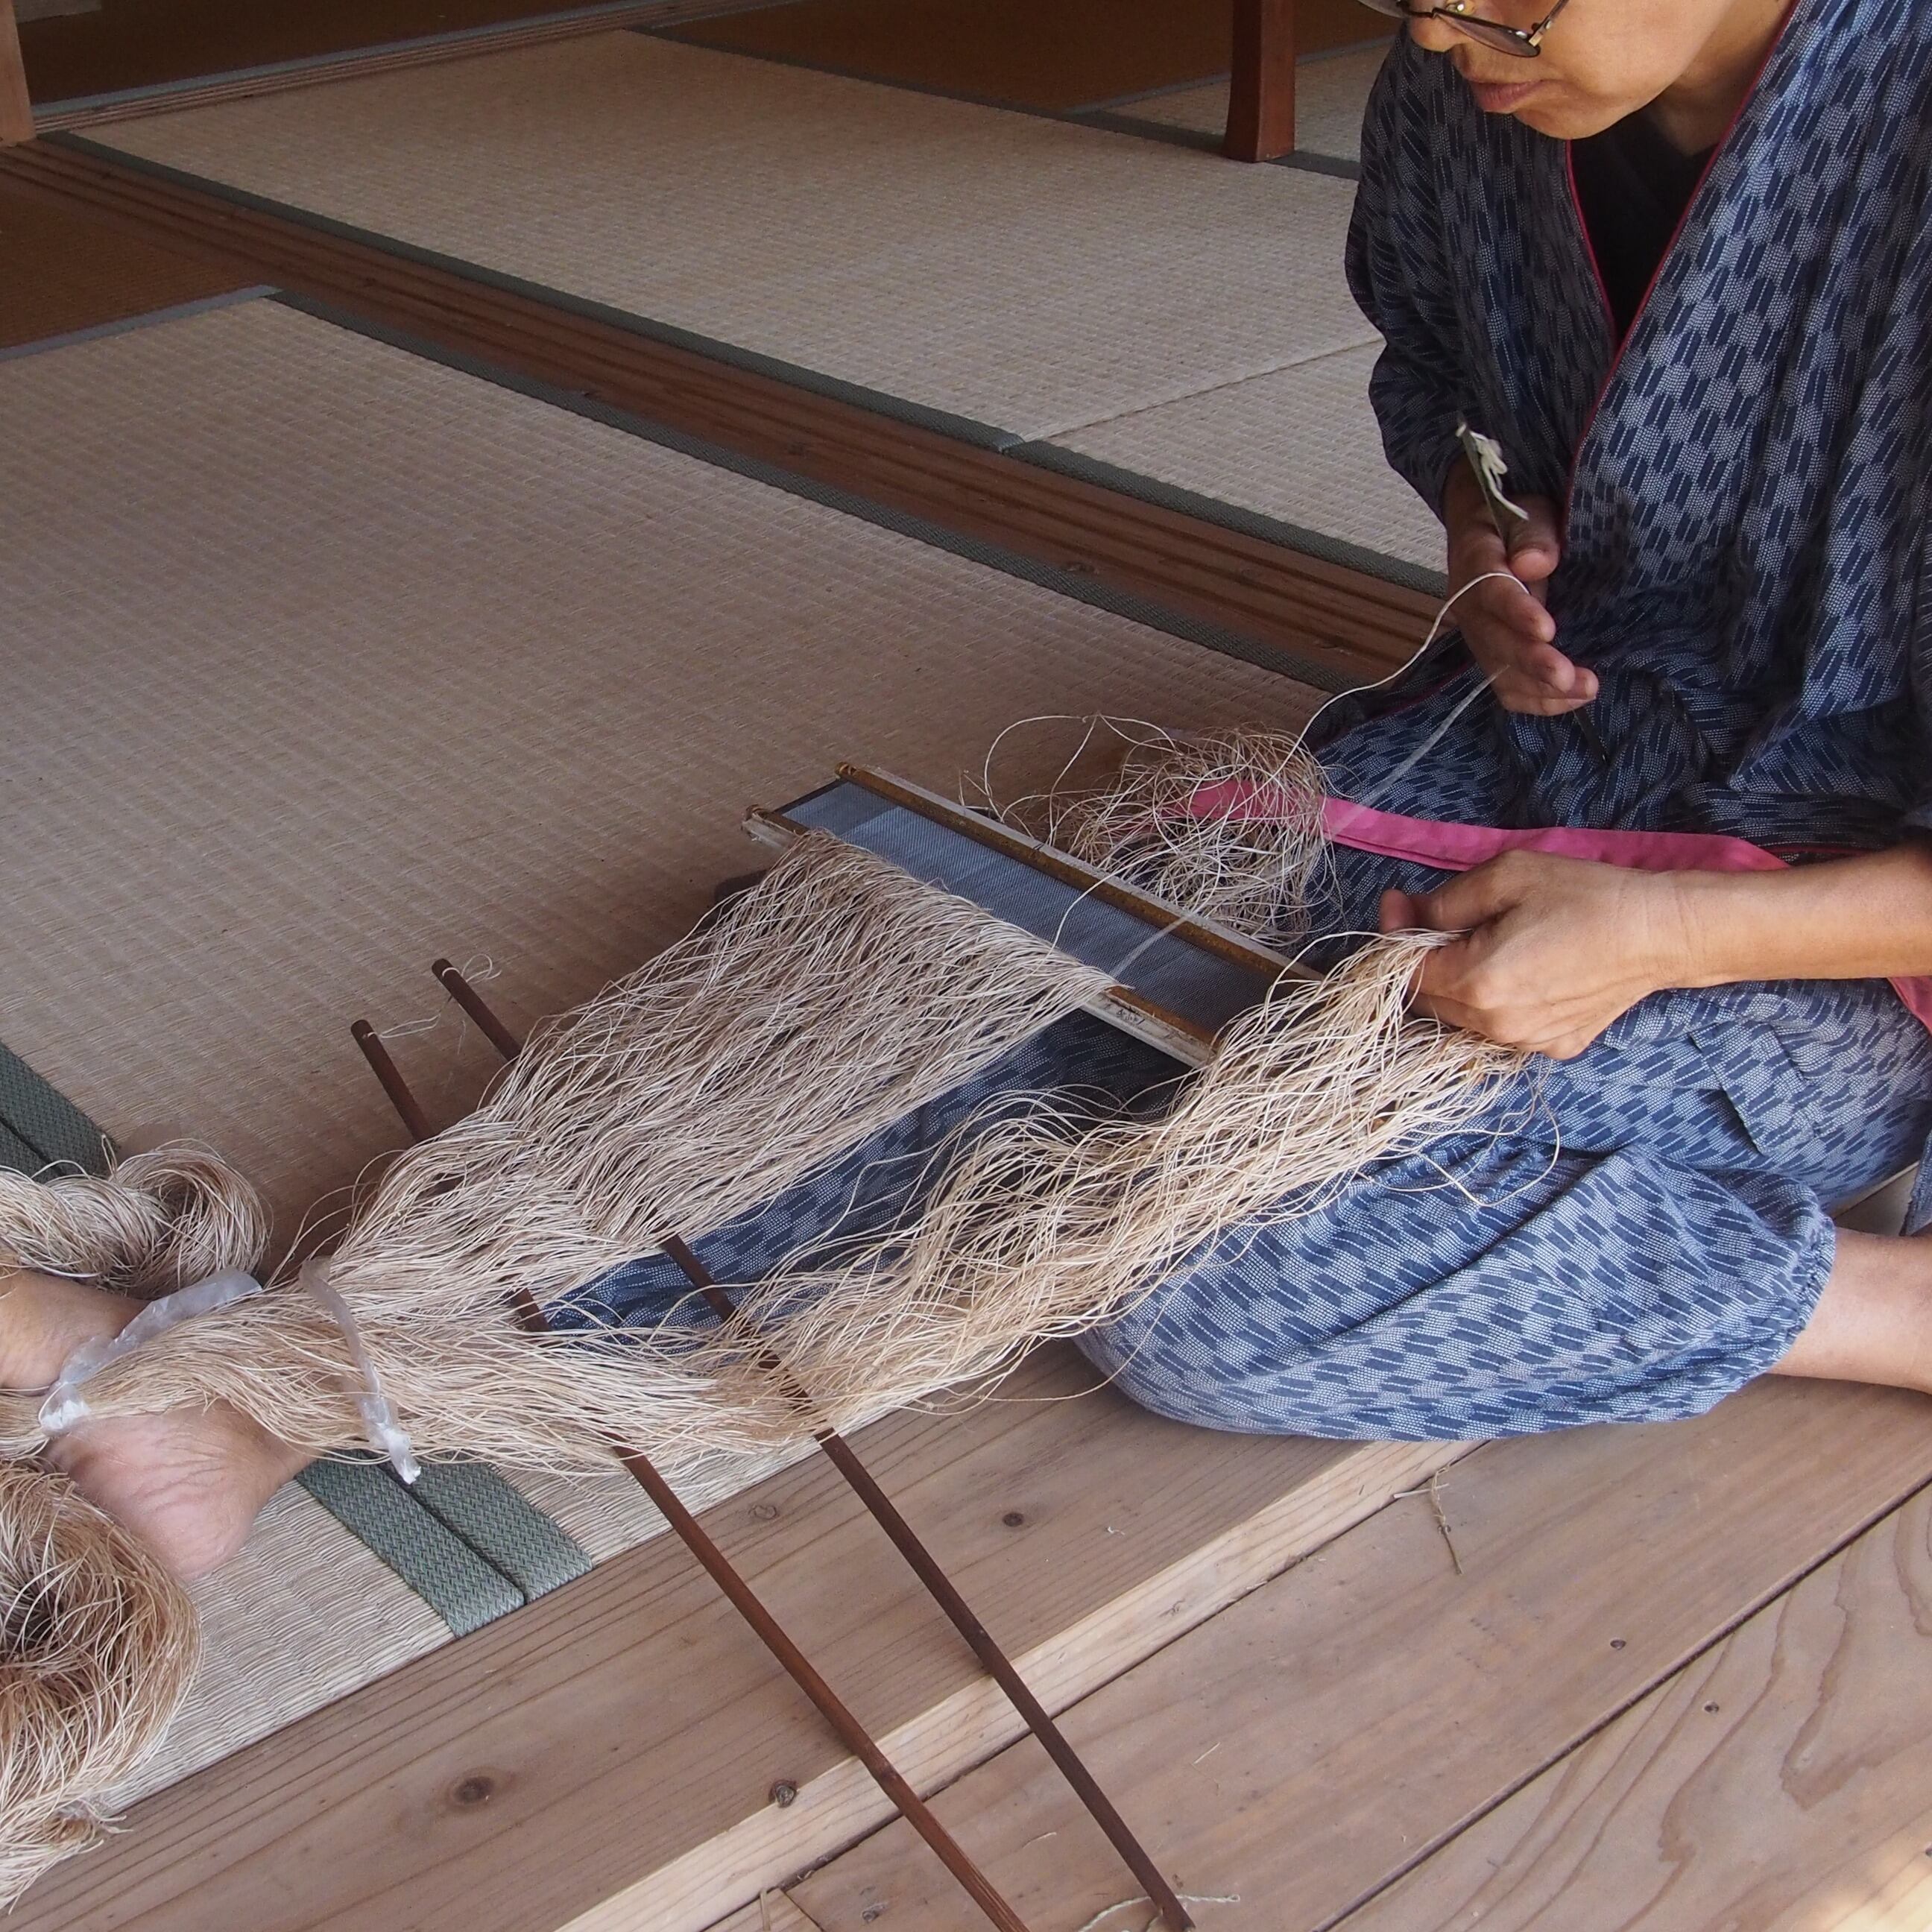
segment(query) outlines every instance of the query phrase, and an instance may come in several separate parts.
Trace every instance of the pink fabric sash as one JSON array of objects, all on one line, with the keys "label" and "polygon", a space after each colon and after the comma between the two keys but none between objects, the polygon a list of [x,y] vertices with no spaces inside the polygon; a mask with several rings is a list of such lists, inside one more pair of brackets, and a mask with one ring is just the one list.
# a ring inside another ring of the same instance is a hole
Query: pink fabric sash
[{"label": "pink fabric sash", "polygon": [[[1511,850],[1530,850],[1654,872],[1687,870],[1736,872],[1786,870],[1786,861],[1749,842],[1724,835],[1552,827],[1516,830],[1421,819],[1391,813],[1330,796],[1322,802],[1323,829],[1331,841],[1356,849],[1460,873]],[[1279,787],[1231,780],[1199,788],[1189,801],[1189,815],[1200,818],[1267,819],[1292,816],[1289,800]],[[1932,977],[1918,976],[1890,981],[1908,1010],[1932,1029]]]}]

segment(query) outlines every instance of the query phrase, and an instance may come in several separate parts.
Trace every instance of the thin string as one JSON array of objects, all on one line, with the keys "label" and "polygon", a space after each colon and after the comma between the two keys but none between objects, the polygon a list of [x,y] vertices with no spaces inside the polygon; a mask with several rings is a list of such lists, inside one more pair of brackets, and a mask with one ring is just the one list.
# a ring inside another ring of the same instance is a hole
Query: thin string
[{"label": "thin string", "polygon": [[[1440,607],[1423,642],[1402,664],[1381,678],[1332,694],[1316,709],[1303,728],[1299,741],[1304,745],[1326,710],[1342,700],[1381,689],[1406,675],[1433,646],[1451,610],[1464,596],[1481,584],[1496,579],[1521,583],[1513,572],[1499,568],[1480,574],[1451,593]],[[1493,682],[1493,674],[1485,674],[1476,690],[1478,694]],[[1424,749],[1430,748],[1440,738],[1439,732]]]}]

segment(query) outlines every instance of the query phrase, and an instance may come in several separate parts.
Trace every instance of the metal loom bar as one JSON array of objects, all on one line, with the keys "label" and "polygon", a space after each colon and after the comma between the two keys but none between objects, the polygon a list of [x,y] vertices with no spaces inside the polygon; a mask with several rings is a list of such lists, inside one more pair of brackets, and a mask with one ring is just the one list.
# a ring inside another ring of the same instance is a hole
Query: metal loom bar
[{"label": "metal loom bar", "polygon": [[[1173,1931],[1190,1932],[1195,1922],[1147,1850],[1140,1843],[1044,1706],[846,1439],[836,1430],[817,1420],[817,1406],[808,1392],[770,1350],[761,1352],[760,1365],[778,1378],[787,1401],[812,1424],[815,1441],[1009,1700]],[[520,1052],[520,1044],[458,969],[446,959],[435,962],[431,971],[508,1061]],[[662,1234],[662,1246],[723,1323],[739,1318],[739,1307],[680,1235]],[[743,1324],[756,1340],[756,1328],[747,1318]]]},{"label": "metal loom bar", "polygon": [[[648,1458],[635,1448],[613,1442],[612,1450],[726,1598],[865,1767],[885,1794],[999,1932],[1029,1932],[1029,1929],[782,1627]],[[358,1020],[350,1030],[413,1141],[430,1137],[427,1117],[369,1022]],[[514,1298],[513,1314],[519,1326],[532,1333],[548,1332],[548,1324],[534,1298],[523,1292]],[[490,1037],[515,1042],[492,1014]],[[484,1004],[470,988],[470,998]]]}]

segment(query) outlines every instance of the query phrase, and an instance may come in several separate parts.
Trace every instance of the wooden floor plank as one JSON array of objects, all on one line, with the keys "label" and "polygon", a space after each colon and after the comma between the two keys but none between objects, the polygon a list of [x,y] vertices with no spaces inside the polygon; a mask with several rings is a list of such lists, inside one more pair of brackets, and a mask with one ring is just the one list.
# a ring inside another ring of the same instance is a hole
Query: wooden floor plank
[{"label": "wooden floor plank", "polygon": [[1340,1932],[1446,1932],[1479,1924],[1485,1932],[1656,1932],[1720,1926],[1731,1932],[1914,1932],[1932,1923],[1932,1737],[1925,1684],[1932,1618],[1932,1495],[1924,1491],[1430,1858],[1388,1892],[1345,1920]]},{"label": "wooden floor plank", "polygon": [[[1200,1912],[1206,1932],[1313,1932],[1332,1925],[1866,1528],[1932,1475],[1932,1433],[1922,1399],[1850,1388],[1765,1382],[1692,1423],[1591,1431],[1483,1448],[1456,1468],[1440,1492],[1462,1572],[1458,1574],[1426,1497],[1388,1509],[1075,1708],[1066,1728],[1128,1814],[1140,1822],[1185,1892],[1241,1900]],[[1081,1835],[1034,1747],[1005,1751],[940,1797],[938,1809],[1033,1926],[1072,1928],[1124,1895],[1120,1874]],[[973,1912],[946,1894],[896,1825],[788,1888],[822,1932],[972,1932]],[[1928,1658],[1913,1654],[1900,1682],[1922,1678]],[[1924,1699],[1908,1720],[1926,1729]]]},{"label": "wooden floor plank", "polygon": [[782,1891],[772,1890],[711,1928],[709,1932],[815,1932],[810,1922]]},{"label": "wooden floor plank", "polygon": [[[698,1928],[875,1826],[889,1814],[874,1787],[679,1548],[662,1538],[151,1799],[105,1850],[56,1871],[17,1910],[8,1932],[203,1932],[214,1926],[300,1932],[536,1932]],[[946,1417],[894,1417],[862,1437],[867,1460],[1051,1708],[1060,1709],[1349,1526],[1452,1453],[1442,1446],[1350,1445],[1221,1437],[1160,1422],[1102,1389],[1069,1349],[1030,1363],[1005,1402]],[[815,1458],[711,1511],[706,1522],[773,1610],[916,1784],[943,1783],[1019,1734],[1017,1719],[827,1466]]]},{"label": "wooden floor plank", "polygon": [[[265,9],[251,0],[117,0],[114,5],[36,22],[28,37],[27,69],[42,108],[35,118],[40,133],[320,84],[326,81],[636,26],[662,26],[698,19],[739,0],[638,0],[628,8],[604,4],[592,14],[578,0],[332,0],[328,5]],[[146,91],[168,89],[159,101]]]}]

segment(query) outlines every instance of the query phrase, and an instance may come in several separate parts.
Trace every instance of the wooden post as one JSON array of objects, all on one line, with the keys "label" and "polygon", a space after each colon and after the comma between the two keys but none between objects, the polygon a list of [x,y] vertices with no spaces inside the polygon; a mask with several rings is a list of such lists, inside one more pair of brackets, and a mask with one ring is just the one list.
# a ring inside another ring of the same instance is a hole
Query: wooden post
[{"label": "wooden post", "polygon": [[1294,0],[1233,0],[1233,56],[1229,110],[1223,152],[1231,158],[1247,161],[1270,160],[1294,150],[1295,128],[1296,40]]},{"label": "wooden post", "polygon": [[13,0],[0,0],[0,146],[22,142],[33,139],[34,128]]}]

